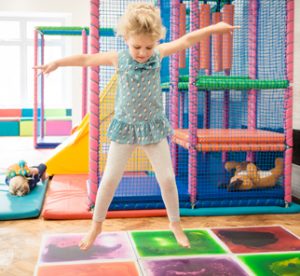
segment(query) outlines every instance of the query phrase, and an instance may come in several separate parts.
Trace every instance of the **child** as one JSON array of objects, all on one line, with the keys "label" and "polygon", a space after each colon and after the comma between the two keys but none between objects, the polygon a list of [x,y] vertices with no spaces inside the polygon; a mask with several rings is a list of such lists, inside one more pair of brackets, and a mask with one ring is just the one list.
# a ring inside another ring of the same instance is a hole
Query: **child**
[{"label": "child", "polygon": [[105,219],[107,211],[119,182],[125,169],[126,163],[134,149],[139,146],[144,150],[152,165],[156,175],[167,211],[170,227],[179,245],[186,247],[190,247],[189,241],[180,224],[178,196],[168,143],[166,137],[173,132],[163,110],[162,97],[160,85],[160,63],[162,58],[170,55],[192,46],[213,33],[219,33],[232,32],[236,27],[227,24],[222,22],[190,33],[174,41],[158,45],[158,41],[164,37],[165,31],[161,21],[159,10],[151,4],[141,3],[129,5],[118,26],[118,32],[124,39],[129,49],[119,52],[102,52],[90,55],[77,55],[61,59],[42,66],[34,67],[41,70],[45,74],[49,73],[62,66],[97,66],[101,65],[114,66],[118,73],[118,87],[115,104],[115,114],[108,130],[108,136],[111,140],[106,166],[97,194],[91,229],[78,245],[84,250],[88,249],[102,230],[102,225]]},{"label": "child", "polygon": [[41,163],[38,166],[28,167],[25,161],[21,160],[18,164],[14,164],[9,167],[7,171],[5,182],[9,187],[9,192],[13,195],[19,196],[23,196],[27,194],[35,188],[38,182],[46,180],[46,165]]}]

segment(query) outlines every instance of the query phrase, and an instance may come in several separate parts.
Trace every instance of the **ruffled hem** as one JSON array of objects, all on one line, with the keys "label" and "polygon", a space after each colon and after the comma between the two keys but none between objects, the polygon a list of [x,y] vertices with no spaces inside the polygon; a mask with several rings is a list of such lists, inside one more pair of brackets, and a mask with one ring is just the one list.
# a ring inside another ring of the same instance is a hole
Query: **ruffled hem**
[{"label": "ruffled hem", "polygon": [[107,136],[113,141],[122,144],[136,144],[143,145],[157,143],[169,135],[173,134],[173,131],[166,117],[159,117],[154,119],[133,124],[127,123],[114,118],[111,123],[109,127],[107,132]]}]

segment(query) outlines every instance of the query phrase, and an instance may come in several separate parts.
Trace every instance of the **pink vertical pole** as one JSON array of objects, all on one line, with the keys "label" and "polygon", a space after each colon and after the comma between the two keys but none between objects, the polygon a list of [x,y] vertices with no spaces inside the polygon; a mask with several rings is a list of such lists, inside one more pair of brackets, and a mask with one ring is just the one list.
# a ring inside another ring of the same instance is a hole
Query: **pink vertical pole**
[{"label": "pink vertical pole", "polygon": [[[171,63],[170,72],[170,84],[171,104],[170,108],[171,120],[171,124],[174,130],[179,128],[178,122],[178,116],[179,112],[178,107],[179,91],[178,93],[179,70],[179,53],[176,53],[171,56],[170,63]],[[172,0],[171,11],[171,40],[179,39],[179,20],[180,2],[177,0]],[[178,147],[176,143],[171,143],[171,151],[173,167],[176,175],[177,173],[178,151]]]},{"label": "pink vertical pole", "polygon": [[[186,6],[184,3],[180,3],[179,6],[179,35],[180,37],[184,35],[185,35],[186,31]],[[185,68],[186,66],[186,50],[184,50],[179,53],[179,68]]]},{"label": "pink vertical pole", "polygon": [[[233,39],[233,35],[230,33],[225,33],[227,34],[223,34],[222,51],[222,62],[224,71],[226,76],[229,76],[232,65],[232,57]],[[230,95],[230,91],[225,89],[224,94],[224,100],[223,123],[223,128],[228,130],[229,126],[229,109]],[[223,14],[222,12],[223,20],[223,21],[231,25],[235,24],[234,23],[234,5],[230,4],[225,4],[223,8]],[[227,152],[223,152],[222,155],[222,160],[224,163],[228,159],[228,155]]]},{"label": "pink vertical pole", "polygon": [[[89,203],[91,207],[94,205],[98,188],[99,178],[99,139],[100,135],[99,126],[99,112],[100,114],[99,105],[99,67],[92,67],[91,70],[90,102],[90,113],[89,136],[89,187],[88,191]],[[99,52],[99,0],[90,0],[91,10],[91,14],[90,37],[91,53],[93,54]]]},{"label": "pink vertical pole", "polygon": [[[206,69],[205,72],[206,75],[211,75],[211,37],[208,37],[204,39],[206,40],[200,42],[199,60],[199,68],[202,69]],[[206,90],[204,95],[205,95],[204,103],[203,126],[203,128],[208,129],[210,126],[210,115],[211,95],[211,91]],[[200,7],[200,28],[203,28],[211,25],[211,23],[210,4],[203,3]],[[204,153],[204,156],[206,156],[206,153]]]},{"label": "pink vertical pole", "polygon": [[[40,134],[43,139],[45,135],[44,119],[45,121],[45,111],[44,94],[44,76],[45,75],[41,74],[41,97],[40,101],[41,105],[40,116]],[[44,51],[45,49],[44,44],[45,46],[44,34],[41,34],[41,64],[44,64]]]},{"label": "pink vertical pole", "polygon": [[[222,34],[214,34],[212,35],[213,45],[213,49],[214,53],[213,57],[214,63],[214,70],[215,72],[219,72],[222,71],[223,67],[222,59],[222,42],[223,38]],[[222,21],[222,14],[220,11],[221,0],[218,0],[216,5],[217,7],[215,12],[213,13],[212,14],[212,23],[215,24],[220,23],[218,22]]]},{"label": "pink vertical pole", "polygon": [[[248,30],[249,36],[249,42],[248,46],[249,58],[249,76],[252,80],[257,78],[257,23],[258,25],[257,19],[257,15],[258,5],[257,0],[249,0],[249,16],[248,14],[249,26]],[[251,89],[248,94],[248,129],[253,130],[251,129],[256,129],[257,125],[256,121],[257,119],[257,94],[256,96],[257,91],[255,89]],[[254,162],[254,152],[247,152],[247,160]]]},{"label": "pink vertical pole", "polygon": [[[224,33],[223,36],[222,51],[223,49],[222,57],[222,61],[224,71],[228,70],[230,71],[232,67],[232,63],[233,43],[233,34],[229,33]],[[223,11],[222,15],[223,17],[223,21],[231,25],[235,24],[234,23],[234,5],[230,4],[225,4],[223,7]],[[232,0],[228,1],[230,3],[231,1]]]},{"label": "pink vertical pole", "polygon": [[[291,181],[292,163],[292,159],[293,135],[293,87],[291,86],[286,90],[285,101],[285,120],[286,144],[288,148],[285,154],[284,179],[285,197],[285,201],[290,204],[291,200]],[[294,38],[294,0],[287,0],[286,11],[287,16],[286,21],[286,62],[287,78],[291,84],[293,81],[293,68]]]},{"label": "pink vertical pole", "polygon": [[[199,56],[201,57],[199,64],[199,69],[205,69],[210,70],[211,61],[210,60],[211,55],[210,51],[211,45],[211,37],[209,36],[207,37],[206,37],[200,41],[200,52]],[[199,26],[200,30],[202,28],[207,27],[211,24],[210,19],[210,4],[205,3],[200,5]]]},{"label": "pink vertical pole", "polygon": [[[191,48],[190,53],[190,63],[189,70],[190,74],[189,81],[189,165],[188,169],[189,185],[189,192],[191,195],[191,202],[193,208],[196,202],[197,192],[197,152],[196,147],[197,143],[198,113],[198,90],[195,84],[197,79],[199,64],[199,45],[197,44]],[[191,4],[191,31],[196,31],[199,27],[199,15],[198,0],[194,0]]]},{"label": "pink vertical pole", "polygon": [[[37,107],[38,103],[38,70],[36,69],[34,69],[34,108],[33,113],[34,117],[33,126],[33,139],[35,149],[37,146],[37,134],[38,136],[37,129],[37,115],[38,109],[37,111],[38,105]],[[37,66],[38,64],[38,32],[36,29],[34,32],[34,66]]]},{"label": "pink vertical pole", "polygon": [[[86,115],[87,111],[87,69],[88,68],[84,67],[82,69],[82,118]],[[88,52],[87,49],[87,34],[85,29],[83,29],[82,32],[82,53],[85,54]]]},{"label": "pink vertical pole", "polygon": [[292,179],[292,163],[293,149],[291,148],[287,148],[289,149],[286,149],[284,157],[284,199],[286,203],[290,203],[292,200],[291,177]]}]

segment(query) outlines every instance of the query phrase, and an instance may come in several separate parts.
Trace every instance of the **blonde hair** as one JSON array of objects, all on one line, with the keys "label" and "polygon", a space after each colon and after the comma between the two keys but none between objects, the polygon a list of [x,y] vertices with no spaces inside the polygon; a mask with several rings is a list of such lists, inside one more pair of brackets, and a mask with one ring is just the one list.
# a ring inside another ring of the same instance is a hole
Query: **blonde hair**
[{"label": "blonde hair", "polygon": [[26,178],[22,176],[16,176],[12,178],[11,178],[9,182],[9,192],[14,195],[19,196],[23,196],[27,194],[30,190],[28,182]]},{"label": "blonde hair", "polygon": [[166,30],[162,23],[159,9],[154,6],[154,5],[146,3],[133,3],[128,5],[126,10],[124,14],[121,18],[117,27],[117,34],[126,38],[131,35],[138,35],[143,34],[150,35],[155,40],[161,39],[165,37]]}]

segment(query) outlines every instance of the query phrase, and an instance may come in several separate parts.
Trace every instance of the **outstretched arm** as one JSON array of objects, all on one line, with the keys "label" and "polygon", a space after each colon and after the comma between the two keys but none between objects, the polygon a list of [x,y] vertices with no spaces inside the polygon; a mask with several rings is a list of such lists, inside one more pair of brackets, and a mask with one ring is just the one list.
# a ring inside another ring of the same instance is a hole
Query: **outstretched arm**
[{"label": "outstretched arm", "polygon": [[223,22],[219,22],[219,23],[191,32],[183,36],[176,40],[166,43],[161,44],[157,47],[160,53],[161,58],[165,57],[177,52],[191,47],[195,44],[199,42],[204,38],[211,35],[212,34],[219,34],[231,32],[235,30],[236,29],[240,28],[240,26],[233,26]]},{"label": "outstretched arm", "polygon": [[98,66],[102,65],[111,66],[117,67],[117,53],[115,52],[104,52],[106,53],[89,54],[75,55],[56,60],[47,64],[42,65],[33,67],[33,69],[38,69],[42,71],[42,73],[47,74],[55,70],[59,67],[70,66],[79,66],[83,67],[94,66]]}]

